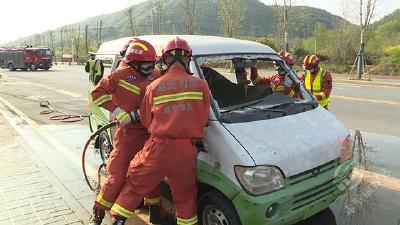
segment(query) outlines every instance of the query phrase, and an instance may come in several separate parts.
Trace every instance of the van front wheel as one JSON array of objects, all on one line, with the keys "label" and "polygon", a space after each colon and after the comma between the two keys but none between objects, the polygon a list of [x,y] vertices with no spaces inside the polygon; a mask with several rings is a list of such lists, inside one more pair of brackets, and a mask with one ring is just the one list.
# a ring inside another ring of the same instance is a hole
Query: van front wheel
[{"label": "van front wheel", "polygon": [[103,162],[103,163],[107,164],[109,156],[113,148],[107,131],[104,131],[100,133],[99,138],[99,145],[100,155]]},{"label": "van front wheel", "polygon": [[214,191],[210,191],[201,195],[198,201],[198,206],[199,224],[204,225],[242,225],[235,209],[230,201],[226,197],[221,194]]}]

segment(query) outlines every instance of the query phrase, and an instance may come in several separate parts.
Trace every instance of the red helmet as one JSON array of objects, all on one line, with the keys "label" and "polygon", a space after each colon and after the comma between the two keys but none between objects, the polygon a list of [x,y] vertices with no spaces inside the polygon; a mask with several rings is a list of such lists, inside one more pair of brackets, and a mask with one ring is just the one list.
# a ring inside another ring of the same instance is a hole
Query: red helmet
[{"label": "red helmet", "polygon": [[[187,41],[179,37],[175,37],[166,44],[162,51],[162,56],[166,56],[170,51],[178,49],[186,51],[189,55],[190,57],[192,54],[192,50]],[[184,55],[183,53],[182,55]]]},{"label": "red helmet", "polygon": [[317,56],[313,54],[310,54],[305,57],[303,62],[303,66],[305,69],[309,69],[314,67],[318,67],[319,66],[320,60]]},{"label": "red helmet", "polygon": [[126,52],[124,59],[127,63],[134,61],[143,62],[153,62],[157,60],[156,52],[154,48],[151,44],[146,41],[137,39],[131,42]]},{"label": "red helmet", "polygon": [[124,57],[129,46],[132,41],[139,40],[136,38],[132,39],[129,39],[125,45],[123,47],[120,52],[120,54],[123,58]]},{"label": "red helmet", "polygon": [[281,52],[280,50],[278,54],[284,61],[285,59],[286,63],[290,65],[291,66],[295,65],[294,64],[294,59],[292,55],[290,53],[283,50],[281,50]]}]

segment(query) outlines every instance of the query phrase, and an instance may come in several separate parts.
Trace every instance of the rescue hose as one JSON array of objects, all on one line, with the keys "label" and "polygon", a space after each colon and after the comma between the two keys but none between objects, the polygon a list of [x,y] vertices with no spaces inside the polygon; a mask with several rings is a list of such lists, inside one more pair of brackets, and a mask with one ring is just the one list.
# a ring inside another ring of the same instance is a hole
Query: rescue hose
[{"label": "rescue hose", "polygon": [[97,171],[97,183],[96,187],[92,186],[92,185],[87,175],[86,170],[85,164],[86,153],[89,145],[91,141],[92,141],[102,132],[118,124],[118,121],[114,121],[102,127],[95,132],[91,134],[91,135],[87,141],[86,141],[82,154],[82,168],[85,180],[89,187],[92,191],[95,191],[100,189],[101,181],[101,177],[100,173],[102,168],[106,166],[105,162],[104,164],[103,162],[99,167]]},{"label": "rescue hose", "polygon": [[52,108],[49,101],[45,100],[46,101],[42,101],[39,103],[41,108],[47,108],[47,109],[40,112],[41,115],[44,115],[54,113],[58,113],[60,114],[48,117],[49,120],[57,120],[63,122],[76,122],[81,121],[85,118],[83,117],[89,117],[86,115],[76,115],[67,113],[62,111],[56,110]]}]

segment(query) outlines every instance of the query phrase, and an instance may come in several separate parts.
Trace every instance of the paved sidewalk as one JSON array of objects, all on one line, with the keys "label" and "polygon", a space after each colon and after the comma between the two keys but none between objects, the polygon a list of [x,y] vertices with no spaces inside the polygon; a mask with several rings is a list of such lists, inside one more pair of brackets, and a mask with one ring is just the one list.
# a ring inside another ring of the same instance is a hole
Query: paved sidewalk
[{"label": "paved sidewalk", "polygon": [[1,114],[0,115],[0,225],[20,225],[27,224],[31,225],[40,224],[83,224],[83,221],[88,221],[88,213],[77,200],[75,200],[65,187],[55,176],[43,162]]}]

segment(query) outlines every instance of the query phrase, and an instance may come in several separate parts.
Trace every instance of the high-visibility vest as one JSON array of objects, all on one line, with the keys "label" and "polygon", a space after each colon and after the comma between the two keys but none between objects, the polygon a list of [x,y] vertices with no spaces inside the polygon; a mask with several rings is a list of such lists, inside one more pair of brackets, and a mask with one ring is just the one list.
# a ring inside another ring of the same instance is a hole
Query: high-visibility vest
[{"label": "high-visibility vest", "polygon": [[[305,80],[305,86],[308,91],[314,95],[315,95],[321,92],[323,77],[325,76],[326,72],[326,70],[322,68],[321,67],[315,78],[312,84],[311,83],[311,73],[307,70],[306,69]],[[321,100],[319,103],[322,107],[325,107],[331,100],[330,96],[326,98]]]},{"label": "high-visibility vest", "polygon": [[89,58],[88,60],[89,68],[89,75],[93,75],[94,71],[94,60]]},{"label": "high-visibility vest", "polygon": [[89,64],[89,70],[90,68],[89,73],[91,75],[101,75],[101,65],[100,60],[94,60],[90,59],[88,60]]}]

